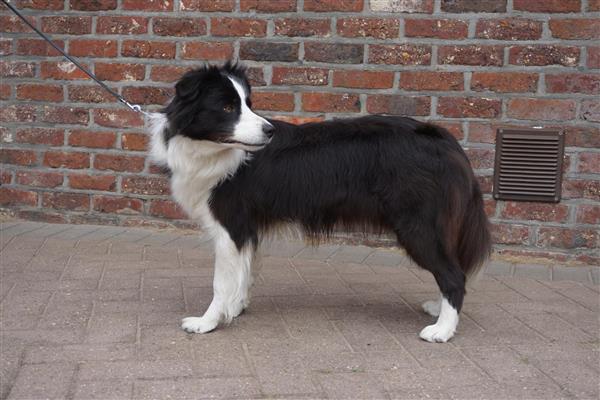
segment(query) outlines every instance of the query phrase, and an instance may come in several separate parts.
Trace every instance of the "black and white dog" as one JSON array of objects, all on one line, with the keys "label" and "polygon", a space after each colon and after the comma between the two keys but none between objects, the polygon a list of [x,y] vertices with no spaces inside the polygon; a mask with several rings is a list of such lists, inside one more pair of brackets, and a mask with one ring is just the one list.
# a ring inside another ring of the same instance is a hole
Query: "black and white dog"
[{"label": "black and white dog", "polygon": [[432,342],[446,342],[454,335],[465,292],[466,277],[476,271],[490,253],[490,237],[480,189],[465,154],[455,139],[445,129],[404,117],[370,116],[296,125],[260,117],[251,110],[250,87],[242,67],[228,63],[221,67],[209,66],[188,72],[176,83],[176,95],[165,108],[151,117],[152,159],[170,168],[172,195],[192,219],[198,219],[214,240],[215,250],[214,297],[204,316],[183,318],[182,328],[189,332],[204,333],[215,329],[219,323],[228,323],[248,306],[253,258],[262,236],[277,225],[289,223],[298,225],[309,238],[319,240],[327,237],[337,227],[373,227],[395,233],[398,242],[416,263],[433,274],[441,291],[440,299],[423,303],[424,311],[439,318],[435,324],[426,327],[419,333],[422,339]]}]

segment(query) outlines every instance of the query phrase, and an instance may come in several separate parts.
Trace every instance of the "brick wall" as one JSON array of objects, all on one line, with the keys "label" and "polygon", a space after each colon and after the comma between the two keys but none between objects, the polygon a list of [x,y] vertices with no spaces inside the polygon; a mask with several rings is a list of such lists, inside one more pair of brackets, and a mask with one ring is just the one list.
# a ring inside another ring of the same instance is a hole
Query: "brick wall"
[{"label": "brick wall", "polygon": [[[528,254],[561,260],[598,263],[600,208],[600,104],[595,97],[599,92],[600,46],[600,1],[594,0],[102,0],[15,0],[34,23],[132,102],[154,110],[171,96],[173,82],[186,70],[208,60],[243,59],[249,67],[254,86],[253,103],[263,114],[300,122],[371,113],[402,114],[435,121],[450,129],[465,147],[485,191],[487,211],[493,222],[498,250],[508,254]],[[131,225],[190,225],[169,197],[167,179],[147,160],[143,117],[126,109],[62,58],[5,9],[0,13],[0,45],[2,167],[0,195],[3,206],[20,217],[47,221]],[[495,133],[498,127],[541,125],[565,127],[567,144],[562,201],[558,204],[495,202],[490,195]]]}]

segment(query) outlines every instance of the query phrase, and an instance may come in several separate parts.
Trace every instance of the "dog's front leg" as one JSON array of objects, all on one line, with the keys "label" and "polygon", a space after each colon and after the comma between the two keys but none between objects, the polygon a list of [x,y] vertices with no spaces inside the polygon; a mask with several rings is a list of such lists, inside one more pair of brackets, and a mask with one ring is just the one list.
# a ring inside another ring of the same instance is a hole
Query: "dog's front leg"
[{"label": "dog's front leg", "polygon": [[190,317],[182,319],[182,329],[188,332],[199,333],[206,333],[216,328],[220,322],[228,323],[235,317],[239,315],[248,304],[249,300],[249,288],[252,280],[251,273],[251,268],[254,249],[249,243],[239,250],[225,229],[219,226],[214,237],[215,243],[215,268],[213,284],[213,299],[203,317]]}]

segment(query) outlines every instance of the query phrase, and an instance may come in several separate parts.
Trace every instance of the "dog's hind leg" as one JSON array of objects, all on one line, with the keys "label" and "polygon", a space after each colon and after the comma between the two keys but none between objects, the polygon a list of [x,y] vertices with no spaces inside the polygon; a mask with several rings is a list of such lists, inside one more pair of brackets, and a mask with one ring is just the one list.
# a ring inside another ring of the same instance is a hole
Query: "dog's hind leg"
[{"label": "dog's hind leg", "polygon": [[214,238],[215,244],[215,268],[213,284],[213,299],[203,317],[190,317],[182,319],[182,330],[193,333],[206,333],[216,328],[220,322],[229,323],[232,319],[240,314],[248,304],[249,298],[249,287],[251,283],[251,270],[254,248],[250,243],[239,250],[225,229],[219,226],[215,230]]},{"label": "dog's hind leg", "polygon": [[410,239],[399,240],[413,260],[423,268],[432,272],[441,292],[441,298],[437,301],[425,302],[422,307],[428,314],[438,317],[437,322],[424,328],[419,334],[422,339],[431,342],[445,342],[452,338],[456,330],[459,320],[459,313],[462,307],[465,291],[465,276],[461,269],[447,257],[433,229],[427,232],[427,228],[420,227],[421,232],[417,235],[413,235]]}]

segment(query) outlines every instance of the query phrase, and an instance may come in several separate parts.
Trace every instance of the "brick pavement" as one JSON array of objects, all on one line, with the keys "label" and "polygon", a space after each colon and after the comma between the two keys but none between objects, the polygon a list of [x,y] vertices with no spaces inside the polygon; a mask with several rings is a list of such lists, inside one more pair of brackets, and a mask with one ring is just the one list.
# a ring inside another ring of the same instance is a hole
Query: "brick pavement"
[{"label": "brick pavement", "polygon": [[398,251],[338,245],[325,246],[315,251],[296,241],[275,242],[266,248],[263,265],[254,288],[252,306],[230,325],[207,335],[189,335],[179,329],[180,318],[201,312],[211,300],[212,256],[209,246],[190,233],[77,225],[56,225],[17,221],[4,221],[0,237],[2,276],[0,288],[1,330],[0,399],[55,399],[350,398],[379,399],[470,398],[598,398],[599,367],[598,268],[524,265],[491,262],[485,274],[469,288],[457,336],[448,344],[432,344],[421,341],[416,333],[432,320],[420,311],[420,303],[437,295],[432,276],[416,268]]}]

